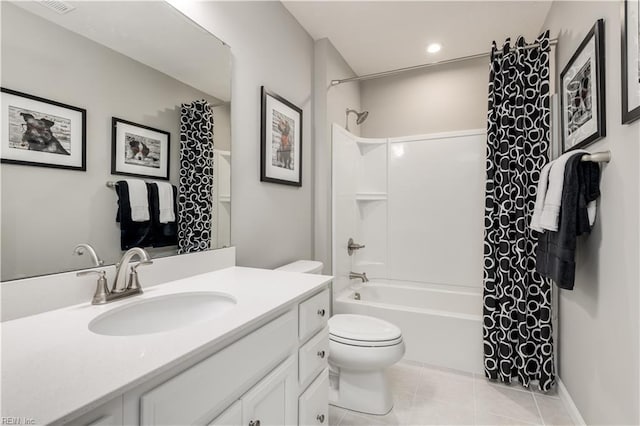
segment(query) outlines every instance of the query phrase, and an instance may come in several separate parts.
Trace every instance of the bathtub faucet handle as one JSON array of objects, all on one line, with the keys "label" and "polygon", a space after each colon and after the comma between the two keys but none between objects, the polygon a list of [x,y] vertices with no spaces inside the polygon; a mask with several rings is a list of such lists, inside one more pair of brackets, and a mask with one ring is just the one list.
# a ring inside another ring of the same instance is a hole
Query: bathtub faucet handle
[{"label": "bathtub faucet handle", "polygon": [[365,248],[365,245],[358,244],[354,242],[353,238],[349,238],[347,247],[348,255],[351,256],[353,255],[354,251],[364,248]]}]

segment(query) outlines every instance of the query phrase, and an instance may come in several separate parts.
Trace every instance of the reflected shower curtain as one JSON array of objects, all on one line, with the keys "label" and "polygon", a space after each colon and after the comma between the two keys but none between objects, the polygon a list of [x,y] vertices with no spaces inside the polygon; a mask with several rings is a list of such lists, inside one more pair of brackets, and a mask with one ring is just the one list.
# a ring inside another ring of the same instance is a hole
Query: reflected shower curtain
[{"label": "reflected shower curtain", "polygon": [[510,383],[515,377],[527,388],[532,380],[537,380],[541,391],[548,391],[555,383],[551,314],[551,282],[535,272],[535,251],[538,235],[528,227],[533,210],[540,169],[547,163],[550,137],[549,58],[550,48],[547,31],[536,40],[537,46],[524,49],[524,38],[519,38],[512,52],[508,38],[501,52],[493,42],[490,71],[486,170],[487,170],[485,216],[483,328],[485,373],[488,378]]},{"label": "reflected shower curtain", "polygon": [[178,254],[210,250],[212,233],[213,187],[213,116],[211,108],[208,102],[204,100],[200,100],[187,104],[182,104],[180,122],[180,156],[178,210]]}]

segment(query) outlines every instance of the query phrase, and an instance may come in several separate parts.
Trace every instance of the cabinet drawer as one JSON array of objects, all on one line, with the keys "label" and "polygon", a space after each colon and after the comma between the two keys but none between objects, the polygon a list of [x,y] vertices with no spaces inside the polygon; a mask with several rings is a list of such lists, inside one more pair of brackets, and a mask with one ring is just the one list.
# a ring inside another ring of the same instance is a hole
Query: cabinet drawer
[{"label": "cabinet drawer", "polygon": [[330,293],[328,288],[318,294],[299,304],[299,339],[303,341],[325,326],[330,315]]},{"label": "cabinet drawer", "polygon": [[299,376],[300,384],[303,388],[322,370],[327,367],[328,363],[329,347],[329,334],[328,327],[324,327],[326,328],[320,332],[300,348],[299,353]]},{"label": "cabinet drawer", "polygon": [[328,369],[325,369],[299,398],[299,425],[303,426],[310,425],[316,426],[328,424],[328,403],[329,381],[329,376]]},{"label": "cabinet drawer", "polygon": [[296,323],[294,311],[290,311],[204,360],[143,395],[140,400],[140,421],[142,425],[181,425],[203,423],[210,419],[223,408],[229,405],[244,391],[256,382],[281,361],[295,351],[296,343]]}]

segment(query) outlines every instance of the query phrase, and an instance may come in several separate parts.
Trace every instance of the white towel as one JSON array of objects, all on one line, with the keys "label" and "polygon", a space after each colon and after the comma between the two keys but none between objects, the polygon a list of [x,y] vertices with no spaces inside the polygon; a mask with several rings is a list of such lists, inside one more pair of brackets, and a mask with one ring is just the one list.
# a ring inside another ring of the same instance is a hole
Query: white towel
[{"label": "white towel", "polygon": [[544,230],[540,224],[540,220],[543,209],[545,199],[547,190],[548,184],[549,173],[553,162],[549,162],[540,171],[540,175],[538,184],[534,210],[531,220],[530,227],[534,230],[538,232],[544,232]]},{"label": "white towel", "polygon": [[145,182],[138,179],[126,179],[129,191],[129,201],[131,208],[131,213],[132,221],[137,222],[149,221],[150,219],[147,189]]},{"label": "white towel", "polygon": [[542,213],[540,217],[540,227],[546,230],[554,231],[558,231],[559,215],[561,206],[562,194],[566,162],[574,155],[588,153],[586,150],[572,150],[562,155],[552,163],[548,179],[548,186],[546,194]]},{"label": "white towel", "polygon": [[159,212],[159,219],[160,223],[167,223],[175,221],[174,207],[174,203],[173,184],[166,182],[155,182],[158,190]]}]

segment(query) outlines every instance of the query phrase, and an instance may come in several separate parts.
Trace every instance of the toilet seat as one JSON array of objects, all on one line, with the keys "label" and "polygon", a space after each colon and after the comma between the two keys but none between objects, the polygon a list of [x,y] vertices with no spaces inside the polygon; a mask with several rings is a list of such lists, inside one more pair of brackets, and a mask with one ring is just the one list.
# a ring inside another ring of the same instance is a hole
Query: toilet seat
[{"label": "toilet seat", "polygon": [[368,347],[379,347],[396,345],[402,342],[402,337],[401,330],[396,326],[386,321],[374,317],[351,314],[335,315],[329,319],[329,326],[330,340],[335,342],[353,346]]},{"label": "toilet seat", "polygon": [[329,339],[333,342],[352,346],[363,347],[382,347],[398,345],[403,341],[402,336],[391,340],[373,341],[369,341],[357,340],[349,339],[338,336],[332,335],[330,333]]}]

